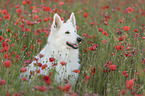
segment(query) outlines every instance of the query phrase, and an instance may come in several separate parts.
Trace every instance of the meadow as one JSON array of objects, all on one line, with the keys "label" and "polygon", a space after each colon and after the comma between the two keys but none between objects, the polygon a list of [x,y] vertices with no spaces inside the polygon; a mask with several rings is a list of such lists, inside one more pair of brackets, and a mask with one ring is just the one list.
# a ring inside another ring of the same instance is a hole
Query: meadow
[{"label": "meadow", "polygon": [[[0,96],[67,96],[145,96],[145,5],[145,0],[1,0],[0,3],[0,71]],[[34,60],[34,56],[37,55],[47,42],[54,14],[57,13],[60,15],[62,20],[67,20],[72,12],[74,12],[76,19],[78,34],[84,39],[83,43],[79,47],[80,54],[79,55],[81,67],[80,70],[74,71],[79,73],[79,77],[77,82],[71,90],[71,85],[67,84],[62,86],[55,83],[54,78],[55,72],[50,72],[50,77],[51,81],[50,84],[46,83],[43,76],[36,77],[32,79],[29,85],[29,79],[24,77],[19,78],[21,71],[26,71],[22,69]]]}]

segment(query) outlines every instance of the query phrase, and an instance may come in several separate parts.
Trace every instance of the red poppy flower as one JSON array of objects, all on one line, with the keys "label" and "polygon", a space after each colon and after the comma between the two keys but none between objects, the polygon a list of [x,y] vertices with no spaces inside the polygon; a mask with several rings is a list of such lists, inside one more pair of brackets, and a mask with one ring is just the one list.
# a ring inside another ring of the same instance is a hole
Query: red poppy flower
[{"label": "red poppy flower", "polygon": [[92,26],[96,23],[93,22],[92,21],[90,25]]},{"label": "red poppy flower", "polygon": [[23,1],[23,5],[26,5],[27,2],[25,1]]},{"label": "red poppy flower", "polygon": [[63,91],[68,92],[70,91],[71,87],[71,85],[69,84],[65,84],[67,85],[63,86]]},{"label": "red poppy flower", "polygon": [[59,63],[53,63],[52,67],[54,67]]},{"label": "red poppy flower", "polygon": [[2,41],[4,39],[1,35],[0,37],[0,41]]},{"label": "red poppy flower", "polygon": [[87,18],[88,17],[88,13],[84,12],[84,17]]},{"label": "red poppy flower", "polygon": [[41,86],[41,88],[40,86],[38,90],[44,92],[42,91],[47,91],[49,89],[45,86]]},{"label": "red poppy flower", "polygon": [[65,63],[67,62],[62,61],[60,63],[62,66],[67,64]]},{"label": "red poppy flower", "polygon": [[130,75],[126,74],[123,76],[127,77]]},{"label": "red poppy flower", "polygon": [[40,58],[44,57],[44,55],[40,54],[39,55]]},{"label": "red poppy flower", "polygon": [[64,5],[64,2],[59,2],[59,5]]},{"label": "red poppy flower", "polygon": [[15,11],[18,13],[22,13],[22,9],[20,8]]},{"label": "red poppy flower", "polygon": [[6,96],[11,96],[11,94],[10,93],[6,93]]},{"label": "red poppy flower", "polygon": [[103,28],[99,28],[99,32],[103,32]]},{"label": "red poppy flower", "polygon": [[27,71],[27,67],[21,67],[20,70],[22,72],[26,72]]},{"label": "red poppy flower", "polygon": [[103,40],[103,43],[106,44],[107,42],[107,40]]},{"label": "red poppy flower", "polygon": [[4,9],[3,11],[2,9],[2,14],[7,14],[8,13],[6,9]]},{"label": "red poppy flower", "polygon": [[74,73],[80,73],[80,70],[76,70],[78,69],[72,71],[76,72]]},{"label": "red poppy flower", "polygon": [[45,65],[42,65],[42,70],[46,68],[47,68],[47,64],[43,64]]},{"label": "red poppy flower", "polygon": [[91,77],[91,75],[89,76],[85,76],[85,81],[88,82],[88,81]]},{"label": "red poppy flower", "polygon": [[54,57],[50,57],[49,60],[49,62],[51,62],[55,61],[55,58]]},{"label": "red poppy flower", "polygon": [[91,71],[91,74],[95,75],[96,71],[97,68],[93,68]]},{"label": "red poppy flower", "polygon": [[131,29],[127,26],[126,25],[123,29],[125,30],[123,31],[129,31]]},{"label": "red poppy flower", "polygon": [[8,20],[10,20],[10,16],[11,15],[7,14],[2,17]]},{"label": "red poppy flower", "polygon": [[22,77],[22,78],[23,81],[27,81],[27,78],[26,77]]},{"label": "red poppy flower", "polygon": [[30,60],[26,60],[22,63],[24,63],[24,65],[27,65],[33,62]]},{"label": "red poppy flower", "polygon": [[145,37],[142,37],[142,39],[145,39]]},{"label": "red poppy flower", "polygon": [[17,8],[18,8],[21,6],[19,5],[14,6]]},{"label": "red poppy flower", "polygon": [[43,81],[48,85],[50,85],[51,81],[51,80],[50,76],[48,76],[44,75],[43,77]]},{"label": "red poppy flower", "polygon": [[50,9],[52,8],[44,6],[43,8],[43,12],[44,11],[48,12],[52,10]]},{"label": "red poppy flower", "polygon": [[145,64],[145,59],[143,59],[143,64]]},{"label": "red poppy flower", "polygon": [[123,50],[124,46],[120,45],[115,45],[115,48],[119,51]]},{"label": "red poppy flower", "polygon": [[134,10],[130,7],[129,6],[127,10],[128,12],[129,13],[130,13]]},{"label": "red poppy flower", "polygon": [[139,30],[138,29],[134,29],[133,33],[134,32],[138,32]]},{"label": "red poppy flower", "polygon": [[113,72],[116,68],[116,65],[109,65],[109,67]]},{"label": "red poppy flower", "polygon": [[127,80],[126,83],[126,88],[131,90],[133,88],[134,80],[132,78],[131,80]]},{"label": "red poppy flower", "polygon": [[122,36],[117,39],[120,41],[121,41],[125,40],[125,36]]},{"label": "red poppy flower", "polygon": [[9,67],[11,66],[11,62],[9,60],[5,60],[7,61],[4,61],[3,65],[4,63],[4,66]]},{"label": "red poppy flower", "polygon": [[107,31],[103,31],[102,34],[108,36],[108,35]]},{"label": "red poppy flower", "polygon": [[0,85],[5,85],[6,83],[6,81],[4,80],[0,80]]}]

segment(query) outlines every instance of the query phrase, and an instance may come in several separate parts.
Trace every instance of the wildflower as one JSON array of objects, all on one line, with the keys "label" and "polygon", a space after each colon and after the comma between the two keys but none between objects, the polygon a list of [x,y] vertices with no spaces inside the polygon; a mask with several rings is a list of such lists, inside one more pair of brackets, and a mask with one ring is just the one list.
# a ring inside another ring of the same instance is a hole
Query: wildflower
[{"label": "wildflower", "polygon": [[78,69],[74,70],[73,71],[73,72],[78,73],[80,73],[80,70],[76,70]]},{"label": "wildflower", "polygon": [[9,55],[8,57],[8,54],[5,54],[4,57],[6,59],[8,59]]},{"label": "wildflower", "polygon": [[88,13],[84,12],[84,16],[87,20],[88,14]]},{"label": "wildflower", "polygon": [[27,71],[27,67],[21,67],[20,70],[22,72],[26,72]]},{"label": "wildflower", "polygon": [[16,5],[15,8],[19,8],[20,6],[21,5]]},{"label": "wildflower", "polygon": [[26,60],[22,63],[24,63],[24,65],[27,65],[33,62],[30,60]]},{"label": "wildflower", "polygon": [[23,1],[23,5],[26,5],[27,2],[25,1]]},{"label": "wildflower", "polygon": [[2,17],[8,20],[10,20],[10,16],[11,15],[7,14]]},{"label": "wildflower", "polygon": [[18,13],[22,13],[22,9],[20,8],[15,11]]},{"label": "wildflower", "polygon": [[40,58],[44,57],[44,55],[40,54],[39,55]]},{"label": "wildflower", "polygon": [[15,44],[11,44],[11,47],[14,47]]},{"label": "wildflower", "polygon": [[71,87],[71,85],[69,84],[65,84],[67,85],[63,86],[63,91],[68,92],[70,91]]},{"label": "wildflower", "polygon": [[10,93],[6,93],[6,96],[11,96],[11,94]]},{"label": "wildflower", "polygon": [[64,2],[59,2],[59,5],[64,5]]},{"label": "wildflower", "polygon": [[143,64],[145,64],[145,59],[143,59]]},{"label": "wildflower", "polygon": [[43,81],[48,85],[50,85],[51,81],[51,80],[50,76],[44,75],[43,77]]},{"label": "wildflower", "polygon": [[5,85],[6,83],[6,81],[4,80],[0,80],[0,85]]},{"label": "wildflower", "polygon": [[88,81],[91,77],[91,75],[89,76],[85,76],[85,81],[88,82]]},{"label": "wildflower", "polygon": [[127,50],[130,50],[131,48],[129,46],[125,49]]},{"label": "wildflower", "polygon": [[26,77],[22,77],[22,78],[23,81],[27,81],[27,78]]},{"label": "wildflower", "polygon": [[138,29],[134,29],[133,33],[134,32],[138,32],[139,30]]},{"label": "wildflower", "polygon": [[108,35],[107,31],[103,31],[102,34],[108,36]]},{"label": "wildflower", "polygon": [[47,6],[43,7],[43,11],[49,12],[50,10],[51,12],[51,8],[49,7],[45,7]]},{"label": "wildflower", "polygon": [[131,90],[133,88],[134,80],[132,78],[131,80],[127,80],[126,83],[126,88]]},{"label": "wildflower", "polygon": [[123,29],[125,30],[123,31],[129,31],[131,29],[127,26],[126,25]]},{"label": "wildflower", "polygon": [[4,15],[8,13],[6,9],[4,9],[3,11],[2,9],[2,14],[4,14]]},{"label": "wildflower", "polygon": [[120,45],[115,45],[115,48],[119,51],[123,50],[124,46]]},{"label": "wildflower", "polygon": [[41,88],[40,86],[38,90],[44,92],[42,91],[47,91],[49,89],[45,86],[41,86]]},{"label": "wildflower", "polygon": [[107,40],[103,40],[103,43],[106,44],[107,42]]},{"label": "wildflower", "polygon": [[112,56],[116,54],[112,52],[111,54]]},{"label": "wildflower", "polygon": [[56,66],[58,63],[53,63],[52,67]]},{"label": "wildflower", "polygon": [[145,37],[142,37],[142,39],[145,39]]},{"label": "wildflower", "polygon": [[109,65],[109,67],[113,72],[116,68],[116,65]]},{"label": "wildflower", "polygon": [[45,65],[42,65],[42,70],[48,67],[47,64],[43,64]]},{"label": "wildflower", "polygon": [[91,26],[95,25],[94,24],[94,22],[91,22]]},{"label": "wildflower", "polygon": [[5,60],[3,64],[5,65],[3,66],[10,67],[11,66],[11,62],[9,60]]},{"label": "wildflower", "polygon": [[62,61],[60,63],[62,66],[67,64],[65,63],[67,62]]},{"label": "wildflower", "polygon": [[5,37],[0,36],[0,40],[1,42],[4,38]]},{"label": "wildflower", "polygon": [[130,13],[134,10],[130,7],[129,6],[127,10],[128,12],[129,13]]},{"label": "wildflower", "polygon": [[91,74],[95,75],[96,71],[96,68],[94,68],[91,70]]},{"label": "wildflower", "polygon": [[51,62],[55,61],[55,58],[54,57],[50,57],[49,60],[49,62]]},{"label": "wildflower", "polygon": [[121,41],[125,40],[125,36],[122,36],[117,39],[120,41]]}]

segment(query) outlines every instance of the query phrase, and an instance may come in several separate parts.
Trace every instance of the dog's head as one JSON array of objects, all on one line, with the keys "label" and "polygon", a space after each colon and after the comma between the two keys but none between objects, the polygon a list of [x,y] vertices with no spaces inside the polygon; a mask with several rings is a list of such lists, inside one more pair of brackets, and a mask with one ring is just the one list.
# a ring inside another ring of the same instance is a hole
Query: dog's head
[{"label": "dog's head", "polygon": [[[76,22],[75,17],[73,12],[70,17],[65,24],[64,22],[63,22],[58,14],[55,14],[53,19],[53,23],[51,27],[51,30],[50,37],[49,37],[54,44],[54,46],[58,47],[58,48],[62,47],[60,48],[67,48],[78,49],[79,45],[82,41],[82,39],[77,33],[76,26]],[[48,41],[49,43],[49,40]]]}]

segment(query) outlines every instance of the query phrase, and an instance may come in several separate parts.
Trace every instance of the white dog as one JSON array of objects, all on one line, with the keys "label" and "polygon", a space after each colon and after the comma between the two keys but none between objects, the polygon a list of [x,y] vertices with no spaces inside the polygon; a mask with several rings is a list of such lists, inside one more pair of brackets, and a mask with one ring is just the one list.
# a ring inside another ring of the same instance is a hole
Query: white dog
[{"label": "white dog", "polygon": [[[62,82],[64,79],[68,79],[70,83],[74,84],[76,81],[78,77],[78,73],[73,71],[79,69],[80,65],[78,62],[79,62],[79,56],[78,58],[79,53],[78,48],[79,48],[79,44],[82,42],[82,38],[77,34],[76,26],[76,22],[75,17],[73,12],[70,17],[65,24],[63,22],[58,14],[55,14],[54,16],[53,23],[51,27],[51,31],[46,45],[35,58],[36,60],[35,60],[27,67],[28,71],[21,74],[23,76],[29,75],[28,76],[32,74],[32,71],[37,73],[37,75],[41,74],[46,75],[48,75],[50,69],[54,68],[56,70],[55,79],[58,83]],[[51,58],[55,58],[55,61],[51,62],[49,61],[52,61],[48,59],[53,59]],[[63,65],[59,62],[63,62],[62,61],[67,63],[64,65]],[[39,70],[38,74],[36,71],[36,70],[38,71]],[[45,67],[47,68],[42,68],[43,67],[41,66]],[[46,65],[47,66],[42,66],[44,65]]]}]

